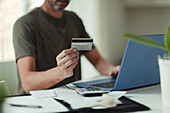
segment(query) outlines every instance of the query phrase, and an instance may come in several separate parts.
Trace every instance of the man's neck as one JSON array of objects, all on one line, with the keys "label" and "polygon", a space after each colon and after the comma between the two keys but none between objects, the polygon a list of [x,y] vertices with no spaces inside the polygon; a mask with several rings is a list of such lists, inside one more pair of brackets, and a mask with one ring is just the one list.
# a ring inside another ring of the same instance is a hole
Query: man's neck
[{"label": "man's neck", "polygon": [[40,7],[43,11],[47,12],[47,13],[55,18],[61,18],[63,15],[63,10],[59,11],[61,10],[56,10],[51,7],[50,4],[49,5],[47,1],[45,1],[43,5]]}]

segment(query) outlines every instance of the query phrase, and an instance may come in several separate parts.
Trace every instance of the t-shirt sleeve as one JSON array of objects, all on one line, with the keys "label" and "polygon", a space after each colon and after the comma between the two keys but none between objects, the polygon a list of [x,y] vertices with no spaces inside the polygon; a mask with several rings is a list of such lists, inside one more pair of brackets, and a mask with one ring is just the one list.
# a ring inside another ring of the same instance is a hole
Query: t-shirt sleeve
[{"label": "t-shirt sleeve", "polygon": [[30,27],[29,26],[29,25],[20,20],[19,20],[14,24],[13,31],[13,42],[15,53],[16,61],[21,57],[27,56],[31,56],[36,57],[36,47],[35,43],[34,34]]},{"label": "t-shirt sleeve", "polygon": [[76,13],[72,12],[71,11],[72,17],[73,17],[75,22],[78,27],[78,29],[80,33],[80,38],[90,38],[89,34],[87,33],[83,23],[81,19]]},{"label": "t-shirt sleeve", "polygon": [[81,19],[79,17],[79,20],[81,24],[80,23],[81,27],[80,25],[81,31],[80,30],[82,37],[89,38],[90,38],[89,34],[87,32]]}]

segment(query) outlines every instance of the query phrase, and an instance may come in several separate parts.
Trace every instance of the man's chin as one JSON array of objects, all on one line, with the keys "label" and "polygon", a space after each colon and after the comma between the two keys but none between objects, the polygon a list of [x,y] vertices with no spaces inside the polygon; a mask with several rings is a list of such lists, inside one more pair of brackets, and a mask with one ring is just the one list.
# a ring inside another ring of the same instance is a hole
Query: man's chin
[{"label": "man's chin", "polygon": [[66,8],[62,6],[63,7],[58,6],[54,6],[52,7],[56,10],[64,10]]},{"label": "man's chin", "polygon": [[54,8],[52,9],[59,10],[64,10],[65,8],[69,3],[69,0],[68,1],[68,2],[63,2],[62,4],[62,1],[57,1],[54,3],[53,1],[49,0],[48,1],[48,3]]}]

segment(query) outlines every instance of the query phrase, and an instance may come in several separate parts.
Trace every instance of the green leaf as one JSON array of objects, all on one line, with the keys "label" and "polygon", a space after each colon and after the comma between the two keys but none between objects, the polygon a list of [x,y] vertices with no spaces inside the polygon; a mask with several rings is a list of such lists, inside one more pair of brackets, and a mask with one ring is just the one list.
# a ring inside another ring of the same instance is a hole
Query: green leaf
[{"label": "green leaf", "polygon": [[124,38],[128,38],[133,41],[146,45],[159,48],[167,50],[166,46],[157,41],[150,39],[146,37],[143,37],[139,35],[131,34],[124,34],[123,36]]},{"label": "green leaf", "polygon": [[169,26],[165,34],[165,43],[168,50],[170,53],[170,28]]}]

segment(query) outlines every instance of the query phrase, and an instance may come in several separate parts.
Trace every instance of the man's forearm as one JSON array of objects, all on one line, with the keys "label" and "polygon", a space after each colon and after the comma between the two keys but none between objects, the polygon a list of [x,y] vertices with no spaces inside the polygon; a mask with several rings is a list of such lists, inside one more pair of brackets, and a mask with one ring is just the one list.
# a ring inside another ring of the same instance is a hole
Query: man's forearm
[{"label": "man's forearm", "polygon": [[114,66],[111,64],[106,60],[102,58],[96,48],[93,48],[93,50],[89,52],[86,52],[85,55],[86,57],[94,66],[101,74],[107,75],[111,75],[111,74],[113,71]]},{"label": "man's forearm", "polygon": [[27,76],[23,76],[21,77],[22,85],[25,91],[28,93],[32,90],[41,90],[46,89],[56,84],[65,79],[64,75],[63,77],[59,68],[55,67],[55,68],[50,69],[46,71],[42,71],[38,72],[34,71],[30,71],[25,73],[26,75]]},{"label": "man's forearm", "polygon": [[107,61],[103,59],[101,59],[96,63],[95,68],[102,74],[107,75],[111,75],[111,74],[113,70],[114,66]]}]

